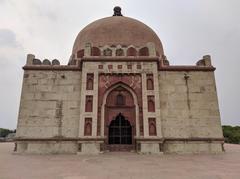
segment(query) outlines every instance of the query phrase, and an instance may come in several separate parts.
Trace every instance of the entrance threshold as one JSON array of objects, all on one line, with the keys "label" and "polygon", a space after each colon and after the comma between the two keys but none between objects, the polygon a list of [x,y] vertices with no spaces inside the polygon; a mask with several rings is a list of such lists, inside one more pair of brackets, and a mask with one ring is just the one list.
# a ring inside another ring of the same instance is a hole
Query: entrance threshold
[{"label": "entrance threshold", "polygon": [[106,150],[113,152],[120,152],[118,151],[123,152],[129,152],[136,151],[135,149],[135,145],[129,145],[125,144],[127,145],[121,144],[109,144],[111,145],[106,145]]}]

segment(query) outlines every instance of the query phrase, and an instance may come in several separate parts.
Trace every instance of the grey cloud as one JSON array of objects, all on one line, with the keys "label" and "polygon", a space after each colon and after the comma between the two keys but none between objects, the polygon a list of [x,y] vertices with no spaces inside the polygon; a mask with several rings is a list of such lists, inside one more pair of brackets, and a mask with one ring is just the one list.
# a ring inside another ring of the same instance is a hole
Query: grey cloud
[{"label": "grey cloud", "polygon": [[8,29],[0,29],[0,48],[3,47],[15,47],[19,46],[19,45],[16,40],[16,36],[14,32]]},{"label": "grey cloud", "polygon": [[14,129],[16,128],[16,121],[18,113],[19,102],[21,90],[22,73],[21,67],[24,63],[24,52],[21,44],[16,41],[16,36],[14,32],[8,29],[0,29],[0,66],[2,67],[0,71],[0,100],[1,98],[0,107],[0,127],[4,127]]}]

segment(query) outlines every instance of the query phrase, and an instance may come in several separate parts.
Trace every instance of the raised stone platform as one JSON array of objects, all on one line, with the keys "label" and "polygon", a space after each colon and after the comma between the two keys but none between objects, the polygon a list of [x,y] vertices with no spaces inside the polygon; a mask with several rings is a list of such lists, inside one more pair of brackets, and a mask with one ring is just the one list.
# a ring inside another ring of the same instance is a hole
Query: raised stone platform
[{"label": "raised stone platform", "polygon": [[226,152],[221,154],[205,154],[167,155],[141,155],[129,152],[112,152],[96,155],[34,155],[30,154],[26,155],[16,155],[12,154],[14,143],[0,143],[0,161],[4,161],[0,165],[0,178],[9,179],[17,179],[21,178],[28,179],[79,179],[105,179],[112,178],[116,179],[120,178],[133,179],[135,178],[140,179],[159,179],[157,178],[185,179],[240,179],[240,174],[239,170],[240,166],[240,145],[224,144]]}]

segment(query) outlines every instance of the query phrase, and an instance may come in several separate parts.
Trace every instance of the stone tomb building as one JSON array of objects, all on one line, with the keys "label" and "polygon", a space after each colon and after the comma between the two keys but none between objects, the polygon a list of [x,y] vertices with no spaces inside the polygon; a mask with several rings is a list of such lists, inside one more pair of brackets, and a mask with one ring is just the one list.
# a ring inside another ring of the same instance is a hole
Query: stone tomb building
[{"label": "stone tomb building", "polygon": [[215,69],[212,65],[210,56],[206,55],[193,66],[175,66],[170,64],[165,55],[161,41],[154,31],[142,22],[122,15],[120,7],[115,7],[113,16],[95,21],[84,28],[78,35],[74,43],[71,57],[67,65],[60,65],[58,60],[39,60],[34,55],[28,54],[26,64],[23,68],[24,72],[22,91],[16,137],[17,153],[72,153],[76,154],[93,153],[98,153],[106,151],[135,151],[141,153],[217,153],[223,150],[223,140],[214,73]]}]

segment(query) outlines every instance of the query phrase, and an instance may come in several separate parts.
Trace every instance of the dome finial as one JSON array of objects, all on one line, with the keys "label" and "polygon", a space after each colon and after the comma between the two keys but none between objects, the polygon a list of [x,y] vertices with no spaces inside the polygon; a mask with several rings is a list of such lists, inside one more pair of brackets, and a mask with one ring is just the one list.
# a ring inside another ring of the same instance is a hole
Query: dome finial
[{"label": "dome finial", "polygon": [[121,7],[117,6],[115,6],[113,10],[114,10],[114,12],[113,16],[122,16],[121,11]]}]

